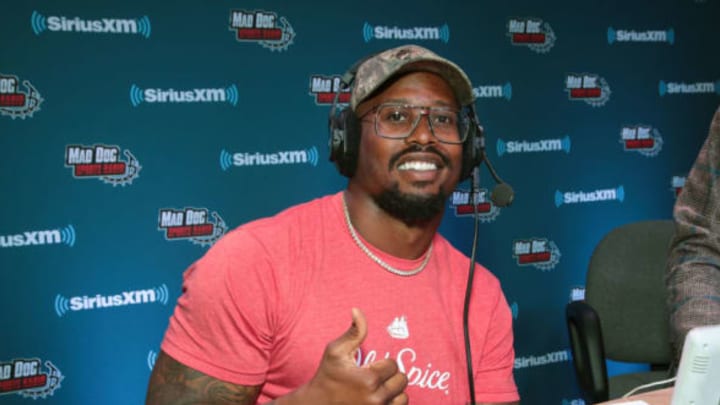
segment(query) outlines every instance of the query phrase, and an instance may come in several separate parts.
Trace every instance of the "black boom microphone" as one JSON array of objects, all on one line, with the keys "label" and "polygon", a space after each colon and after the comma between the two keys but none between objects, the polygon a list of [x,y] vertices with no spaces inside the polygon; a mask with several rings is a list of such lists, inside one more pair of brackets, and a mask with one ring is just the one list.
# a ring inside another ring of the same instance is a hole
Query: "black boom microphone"
[{"label": "black boom microphone", "polygon": [[494,205],[501,207],[506,207],[511,205],[514,199],[514,191],[512,187],[498,176],[494,168],[488,158],[483,147],[482,149],[483,161],[488,169],[492,177],[497,184],[492,190],[490,198]]},{"label": "black boom microphone", "polygon": [[484,163],[496,184],[491,193],[490,198],[494,205],[498,207],[507,207],[511,205],[514,199],[514,191],[512,187],[501,179],[495,170],[486,153],[485,140],[484,131],[478,120],[473,106],[471,106],[471,113],[478,132],[481,135],[475,138],[476,147],[479,158],[479,163],[474,169],[473,178],[477,189],[479,189],[479,166]]}]

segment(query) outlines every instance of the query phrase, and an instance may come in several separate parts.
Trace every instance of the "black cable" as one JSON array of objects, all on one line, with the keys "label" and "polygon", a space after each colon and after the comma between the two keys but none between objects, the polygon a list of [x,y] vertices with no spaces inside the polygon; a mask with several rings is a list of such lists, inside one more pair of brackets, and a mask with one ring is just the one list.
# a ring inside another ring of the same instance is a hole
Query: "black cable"
[{"label": "black cable", "polygon": [[[479,221],[477,209],[477,205],[475,201],[476,185],[477,178],[480,174],[473,172],[472,177],[470,191],[470,201],[473,207],[474,225],[474,233],[471,251],[470,264],[464,302],[463,317],[463,324],[465,348],[468,378],[468,383],[470,398],[470,404],[475,405],[474,379],[474,375],[472,363],[472,357],[469,332],[469,325],[468,321],[470,301],[475,270],[476,252],[478,237]],[[479,167],[473,170],[479,171]]]}]

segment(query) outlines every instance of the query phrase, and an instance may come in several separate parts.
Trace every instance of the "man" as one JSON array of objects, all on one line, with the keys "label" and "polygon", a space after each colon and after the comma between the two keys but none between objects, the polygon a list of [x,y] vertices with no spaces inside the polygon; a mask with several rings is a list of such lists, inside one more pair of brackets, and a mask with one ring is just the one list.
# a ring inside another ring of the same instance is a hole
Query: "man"
[{"label": "man", "polygon": [[[183,294],[179,299],[150,380],[146,404],[291,404],[467,404],[470,398],[464,347],[462,318],[469,260],[437,233],[447,199],[461,178],[470,172],[462,162],[468,136],[475,128],[461,109],[474,101],[470,80],[458,66],[421,47],[403,46],[374,55],[357,66],[350,104],[342,123],[332,123],[333,149],[330,156],[349,179],[347,190],[290,208],[274,217],[251,222],[226,235],[184,274]],[[512,374],[514,357],[511,314],[496,277],[477,265],[469,315],[476,404],[517,404],[519,397]]]},{"label": "man", "polygon": [[709,133],[678,197],[673,211],[676,227],[676,234],[671,244],[667,279],[671,337],[675,352],[675,365],[679,364],[685,338],[690,329],[699,326],[720,324],[720,108],[718,108],[711,123]]}]

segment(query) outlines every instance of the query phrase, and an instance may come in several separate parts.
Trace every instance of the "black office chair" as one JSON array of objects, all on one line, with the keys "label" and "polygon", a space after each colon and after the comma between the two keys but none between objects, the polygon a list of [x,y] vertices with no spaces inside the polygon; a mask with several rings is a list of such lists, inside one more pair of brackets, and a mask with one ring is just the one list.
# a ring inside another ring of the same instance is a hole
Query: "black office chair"
[{"label": "black office chair", "polygon": [[[638,386],[668,378],[672,354],[669,338],[668,312],[666,306],[666,289],[664,281],[669,244],[674,233],[674,223],[670,219],[638,222],[621,226],[609,232],[597,245],[591,257],[586,277],[585,300],[572,302],[566,306],[566,317],[575,371],[581,389],[586,400],[595,403],[618,398]],[[650,371],[623,374],[608,378],[606,359],[628,363],[643,363],[652,365]]]}]

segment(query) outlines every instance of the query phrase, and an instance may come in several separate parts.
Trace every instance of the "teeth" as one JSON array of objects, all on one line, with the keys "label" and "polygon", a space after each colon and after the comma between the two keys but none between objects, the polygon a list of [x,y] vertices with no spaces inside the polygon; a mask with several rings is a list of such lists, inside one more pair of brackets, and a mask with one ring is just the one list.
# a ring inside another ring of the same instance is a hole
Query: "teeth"
[{"label": "teeth", "polygon": [[400,170],[416,170],[421,171],[436,170],[437,168],[435,164],[433,163],[421,161],[410,161],[402,164],[397,168]]}]

